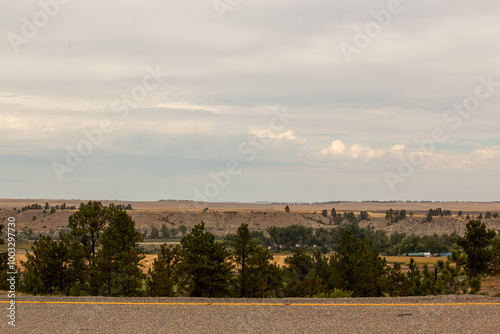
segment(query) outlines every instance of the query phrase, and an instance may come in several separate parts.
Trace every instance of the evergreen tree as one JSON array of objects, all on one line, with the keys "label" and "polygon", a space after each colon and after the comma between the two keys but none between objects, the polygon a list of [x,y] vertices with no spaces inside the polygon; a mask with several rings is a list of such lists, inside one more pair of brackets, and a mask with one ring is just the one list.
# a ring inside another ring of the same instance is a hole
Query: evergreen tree
[{"label": "evergreen tree", "polygon": [[161,238],[166,239],[167,239],[171,236],[170,235],[169,231],[166,225],[164,224],[162,224],[160,232]]},{"label": "evergreen tree", "polygon": [[135,223],[132,219],[125,211],[121,210],[115,209],[111,216],[109,225],[105,228],[99,241],[101,248],[97,256],[96,273],[94,280],[95,287],[100,294],[105,294],[109,296],[138,296],[141,294],[143,274],[139,263],[144,257],[136,244],[142,240],[141,234],[135,230]]},{"label": "evergreen tree", "polygon": [[68,227],[71,228],[71,233],[82,245],[84,249],[87,262],[90,268],[93,268],[97,251],[97,245],[103,228],[109,220],[109,212],[114,209],[110,204],[110,209],[105,207],[99,202],[88,201],[88,203],[80,207],[77,212],[76,212],[69,217]]},{"label": "evergreen tree", "polygon": [[86,274],[83,250],[75,239],[68,234],[60,235],[61,242],[53,241],[50,236],[41,235],[39,240],[36,241],[32,247],[33,254],[27,254],[27,261],[22,263],[25,268],[24,278],[22,282],[22,290],[29,293],[36,294],[50,294],[57,291],[62,294],[69,295],[76,284],[80,286],[86,279]]},{"label": "evergreen tree", "polygon": [[158,239],[160,235],[159,231],[155,226],[151,226],[150,238],[153,239]]},{"label": "evergreen tree", "polygon": [[495,239],[493,241],[492,245],[493,257],[492,266],[492,270],[494,274],[500,274],[500,232]]},{"label": "evergreen tree", "polygon": [[433,220],[433,215],[431,211],[431,210],[427,213],[426,217],[426,221],[430,222],[431,221]]},{"label": "evergreen tree", "polygon": [[213,234],[204,231],[205,227],[204,221],[192,228],[190,233],[185,236],[181,239],[181,261],[179,264],[179,270],[181,278],[179,285],[180,289],[192,297],[225,297],[229,296],[232,277],[232,265],[229,261],[230,257],[230,253],[226,250],[224,243],[215,242],[215,238]]},{"label": "evergreen tree", "polygon": [[366,211],[360,211],[359,219],[360,221],[365,220],[367,220],[369,216],[368,212]]},{"label": "evergreen tree", "polygon": [[256,243],[246,224],[242,224],[238,230],[234,242],[235,247],[233,255],[238,274],[237,278],[236,287],[237,296],[254,298],[256,297],[275,296],[281,289],[280,269],[275,265],[271,263],[273,258],[269,251],[258,245]]},{"label": "evergreen tree", "polygon": [[148,271],[150,275],[150,279],[148,282],[148,296],[169,297],[174,296],[174,288],[178,281],[178,264],[181,260],[180,253],[180,245],[172,246],[168,246],[163,244],[157,257],[154,261],[152,267]]},{"label": "evergreen tree", "polygon": [[467,256],[465,267],[465,271],[470,281],[475,277],[486,276],[491,274],[494,255],[493,251],[490,246],[491,246],[496,234],[494,230],[486,230],[485,224],[478,220],[471,220],[466,226],[466,232],[464,236],[458,238],[457,243],[463,249]]},{"label": "evergreen tree", "polygon": [[401,266],[397,261],[392,268],[387,268],[387,274],[386,283],[387,291],[391,297],[400,296],[408,296],[412,294],[411,287],[411,280],[401,272]]},{"label": "evergreen tree", "polygon": [[252,278],[248,269],[248,262],[250,258],[254,253],[257,246],[248,228],[248,224],[242,224],[238,229],[235,239],[234,245],[234,257],[235,263],[238,269],[238,293],[240,297],[247,297],[247,288],[251,283]]},{"label": "evergreen tree", "polygon": [[283,276],[285,287],[285,293],[287,297],[308,297],[305,287],[304,282],[309,273],[313,271],[314,266],[312,258],[304,252],[303,248],[296,248],[293,255],[290,257],[285,258],[285,264],[288,266],[284,269]]},{"label": "evergreen tree", "polygon": [[466,261],[466,256],[462,255],[458,250],[454,250],[445,262],[441,260],[438,260],[437,265],[440,274],[438,278],[438,284],[440,293],[449,294],[456,294],[465,291],[466,288],[465,281],[459,278],[465,274],[462,268]]},{"label": "evergreen tree", "polygon": [[180,225],[178,229],[181,233],[182,236],[185,236],[187,232],[188,228],[184,225]]},{"label": "evergreen tree", "polygon": [[334,220],[337,216],[336,210],[337,209],[333,208],[331,210],[331,215]]},{"label": "evergreen tree", "polygon": [[381,296],[384,290],[383,283],[384,282],[386,261],[378,257],[378,252],[370,248],[368,242],[355,238],[350,230],[346,230],[343,234],[341,243],[338,248],[338,253],[330,258],[330,264],[333,270],[333,273],[331,285],[336,288],[353,291],[353,296],[363,297],[376,296]]}]

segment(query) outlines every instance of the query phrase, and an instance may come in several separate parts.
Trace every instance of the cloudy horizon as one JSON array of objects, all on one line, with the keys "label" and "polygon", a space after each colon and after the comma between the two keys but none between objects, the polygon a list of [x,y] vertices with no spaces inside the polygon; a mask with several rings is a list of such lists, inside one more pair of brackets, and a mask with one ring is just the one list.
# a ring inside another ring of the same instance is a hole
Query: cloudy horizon
[{"label": "cloudy horizon", "polygon": [[499,186],[500,140],[498,134],[500,95],[500,47],[497,36],[499,4],[489,1],[361,1],[354,3],[287,1],[142,1],[111,1],[45,0],[30,2],[0,1],[1,58],[0,77],[0,198],[110,199],[152,201],[162,199],[251,202],[310,202],[379,200],[498,201],[495,191]]}]

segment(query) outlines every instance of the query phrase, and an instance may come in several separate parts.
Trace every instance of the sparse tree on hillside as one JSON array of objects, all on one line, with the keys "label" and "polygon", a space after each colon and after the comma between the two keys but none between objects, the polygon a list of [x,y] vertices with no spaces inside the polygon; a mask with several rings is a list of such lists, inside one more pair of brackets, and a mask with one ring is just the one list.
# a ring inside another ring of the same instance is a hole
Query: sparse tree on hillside
[{"label": "sparse tree on hillside", "polygon": [[161,237],[165,239],[167,239],[171,236],[170,235],[169,231],[166,225],[164,224],[162,224],[160,232]]},{"label": "sparse tree on hillside", "polygon": [[182,236],[185,236],[187,232],[188,228],[184,225],[180,225],[178,229],[181,233]]},{"label": "sparse tree on hillside", "polygon": [[369,216],[369,215],[367,211],[360,211],[359,219],[360,221],[367,220]]},{"label": "sparse tree on hillside", "polygon": [[430,222],[431,220],[432,222],[433,218],[432,212],[429,211],[426,216],[426,221]]},{"label": "sparse tree on hillside", "polygon": [[285,208],[285,212],[289,213],[290,211],[290,209],[288,205],[286,205]]},{"label": "sparse tree on hillside", "polygon": [[158,230],[155,226],[151,226],[150,238],[153,239],[158,239],[160,234]]}]

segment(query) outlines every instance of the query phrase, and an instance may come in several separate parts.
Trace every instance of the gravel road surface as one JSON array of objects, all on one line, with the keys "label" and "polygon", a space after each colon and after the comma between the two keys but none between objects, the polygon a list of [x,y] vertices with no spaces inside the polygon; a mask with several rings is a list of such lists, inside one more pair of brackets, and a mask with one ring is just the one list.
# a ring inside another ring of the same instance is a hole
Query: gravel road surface
[{"label": "gravel road surface", "polygon": [[343,333],[500,333],[500,298],[462,295],[458,296],[444,296],[388,298],[308,299],[213,299],[191,298],[123,298],[81,297],[33,297],[23,296],[16,299],[16,315],[15,328],[8,324],[8,298],[0,297],[0,306],[4,315],[0,319],[0,333],[135,333]]}]

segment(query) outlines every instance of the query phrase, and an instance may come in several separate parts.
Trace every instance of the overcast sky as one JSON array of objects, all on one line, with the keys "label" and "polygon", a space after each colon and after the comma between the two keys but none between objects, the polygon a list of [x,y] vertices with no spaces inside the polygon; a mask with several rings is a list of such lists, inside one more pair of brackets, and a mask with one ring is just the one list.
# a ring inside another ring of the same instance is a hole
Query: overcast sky
[{"label": "overcast sky", "polygon": [[499,121],[500,91],[500,2],[488,0],[357,1],[179,0],[106,1],[88,0],[50,0],[32,1],[0,0],[0,197],[145,200],[176,199],[223,201],[242,201],[419,200],[498,200],[500,151]]}]

